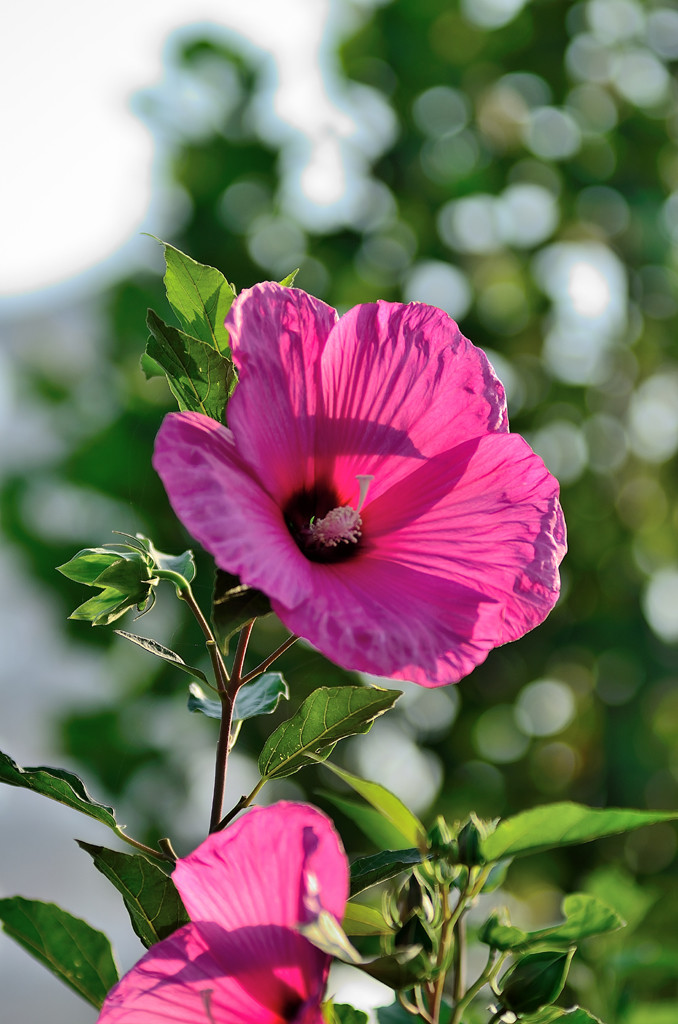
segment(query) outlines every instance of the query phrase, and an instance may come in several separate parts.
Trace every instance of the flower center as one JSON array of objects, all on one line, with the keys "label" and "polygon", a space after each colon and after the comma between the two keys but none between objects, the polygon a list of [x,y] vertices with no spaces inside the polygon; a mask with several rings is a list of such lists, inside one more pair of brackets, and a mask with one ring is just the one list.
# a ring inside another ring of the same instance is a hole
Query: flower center
[{"label": "flower center", "polygon": [[373,475],[358,475],[357,479],[359,484],[359,494],[357,507],[336,504],[337,493],[324,486],[317,487],[313,492],[303,491],[294,496],[285,510],[287,525],[298,546],[310,561],[329,562],[342,561],[352,556],[358,549],[362,536],[363,521],[360,514]]},{"label": "flower center", "polygon": [[333,509],[321,518],[315,518],[308,528],[309,544],[315,548],[328,547],[335,547],[342,543],[357,543],[361,536],[362,530],[362,520],[358,512],[350,506],[342,506]]}]

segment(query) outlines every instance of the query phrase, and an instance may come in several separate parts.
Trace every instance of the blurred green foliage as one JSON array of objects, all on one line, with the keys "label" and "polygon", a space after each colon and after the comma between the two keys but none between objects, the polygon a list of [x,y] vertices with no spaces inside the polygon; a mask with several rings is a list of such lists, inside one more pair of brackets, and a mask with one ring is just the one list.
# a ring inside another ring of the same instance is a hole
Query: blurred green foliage
[{"label": "blurred green foliage", "polygon": [[[563,567],[563,598],[543,627],[495,653],[452,691],[409,691],[397,711],[341,753],[348,767],[391,785],[408,800],[407,776],[430,803],[416,809],[425,818],[508,814],[543,801],[571,799],[595,805],[673,808],[678,801],[678,517],[676,463],[678,444],[678,168],[676,90],[670,67],[678,55],[678,8],[633,0],[464,0],[400,0],[364,11],[363,24],[341,47],[342,81],[354,113],[383,141],[361,156],[368,173],[355,179],[341,224],[301,218],[288,189],[290,154],[261,139],[252,107],[258,72],[241,54],[207,38],[174,47],[169,64],[213,110],[204,124],[173,101],[172,80],[137,99],[143,116],[170,148],[170,174],[179,199],[172,245],[219,269],[239,288],[301,268],[296,283],[343,310],[361,301],[419,299],[448,309],[475,343],[486,349],[507,388],[512,428],[524,434],[560,479],[571,548]],[[1,493],[2,529],[68,614],[82,598],[82,588],[53,572],[81,546],[102,544],[111,529],[143,530],[162,550],[181,550],[189,544],[150,465],[153,438],[172,399],[160,378],[146,382],[139,368],[147,306],[166,312],[158,249],[158,272],[121,280],[100,299],[99,348],[86,364],[35,358],[23,362],[21,388],[61,441],[38,467],[13,467]],[[568,981],[581,1001],[604,1019],[623,1022],[633,1003],[678,1005],[676,830],[668,826],[517,863],[509,876],[517,927],[540,926],[555,919],[562,891],[589,887],[631,922],[626,931],[593,941]],[[148,830],[168,831],[159,792],[190,793],[189,766],[138,725],[186,702],[186,681],[168,668],[149,662],[146,678],[120,679],[106,706],[71,708],[60,723],[62,745],[101,796],[143,798]],[[298,702],[318,685],[350,682],[351,676],[297,645],[277,663]],[[194,664],[202,645],[196,627],[169,614],[172,647]],[[238,746],[256,756],[268,731],[289,711],[245,725]],[[123,642],[108,631],[68,623],[70,641],[106,646]],[[255,629],[252,658],[268,653],[285,632],[268,618]],[[213,577],[209,559],[199,552],[195,595],[208,607]],[[327,772],[301,771],[285,793],[333,786]],[[338,813],[349,851],[365,852],[364,841]],[[186,712],[185,731],[197,720]]]}]

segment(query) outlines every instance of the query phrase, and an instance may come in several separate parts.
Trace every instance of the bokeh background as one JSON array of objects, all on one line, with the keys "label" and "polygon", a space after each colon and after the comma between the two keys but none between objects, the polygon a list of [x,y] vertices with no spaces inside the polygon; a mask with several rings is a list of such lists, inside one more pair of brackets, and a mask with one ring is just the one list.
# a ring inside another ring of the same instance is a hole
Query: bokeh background
[{"label": "bokeh background", "polygon": [[[42,122],[25,122],[6,152],[5,224],[24,245],[4,243],[0,399],[2,575],[0,741],[18,763],[69,766],[140,835],[171,834],[184,852],[203,837],[209,812],[214,723],[187,712],[185,680],[105,630],[65,620],[84,594],[53,570],[80,548],[110,541],[112,529],[147,533],[162,550],[179,551],[189,545],[149,464],[154,435],[172,400],[162,380],[146,381],[139,370],[148,305],[165,315],[161,249],[140,230],[159,235],[242,287],[301,268],[295,283],[342,310],[377,298],[424,301],[444,308],[488,355],[507,388],[512,428],[524,434],[560,480],[570,542],[560,603],[544,626],[497,652],[459,686],[430,692],[408,686],[397,710],[335,753],[340,763],[391,786],[427,821],[477,812],[490,818],[551,800],[673,809],[678,803],[678,345],[678,89],[672,73],[678,54],[678,6],[670,0],[486,0],[300,1],[284,7],[252,0],[244,13],[229,1],[199,10],[164,3],[164,22],[122,3],[114,25],[91,21],[90,5],[73,3],[44,27],[56,69],[84,50],[91,56],[70,106]],[[515,924],[550,923],[566,890],[586,887],[611,902],[630,923],[624,934],[588,942],[573,968],[569,993],[611,1024],[674,1024],[678,1017],[676,831],[668,825],[515,864],[507,880]],[[0,791],[0,892],[54,900],[111,934],[125,969],[141,952],[115,899],[71,839],[109,842],[99,827],[23,791]],[[27,1024],[49,1017],[51,1024],[89,1024],[97,1015],[0,935],[1,1017]],[[200,637],[167,590],[153,612],[133,629],[167,643],[193,665],[203,656]],[[351,853],[371,850],[331,800],[341,793],[321,768],[270,787],[267,797],[308,797],[334,814]],[[299,644],[282,661],[295,703],[316,686],[349,677]],[[252,756],[288,709],[243,729],[228,781],[233,801],[257,780]],[[13,37],[36,116],[50,98],[51,64],[36,60],[20,21]],[[111,56],[128,76],[112,99],[94,89],[97,54]],[[256,626],[253,655],[270,650],[284,631],[270,618]],[[123,118],[139,162],[112,146],[107,119]],[[196,594],[207,608],[212,584],[210,560],[200,555]],[[61,216],[45,232],[40,203]],[[77,185],[67,192],[56,172],[63,165]],[[90,165],[74,141],[89,144]]]}]

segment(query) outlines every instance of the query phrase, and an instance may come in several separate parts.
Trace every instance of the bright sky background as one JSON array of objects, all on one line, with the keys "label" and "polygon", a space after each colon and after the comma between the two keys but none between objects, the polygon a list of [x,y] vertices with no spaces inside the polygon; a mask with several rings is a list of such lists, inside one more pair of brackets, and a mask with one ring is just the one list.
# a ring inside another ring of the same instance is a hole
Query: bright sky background
[{"label": "bright sky background", "polygon": [[31,5],[4,5],[0,20],[3,56],[0,62],[0,87],[4,108],[1,116],[3,147],[0,196],[0,296],[21,294],[61,282],[109,258],[124,246],[127,259],[139,251],[139,231],[152,229],[154,212],[150,210],[154,141],[144,124],[131,112],[129,100],[136,91],[158,84],[163,75],[162,54],[169,33],[181,26],[207,21],[244,33],[272,56],[278,81],[275,104],[277,114],[303,133],[319,136],[330,124],[339,135],[351,132],[346,117],[327,96],[328,60],[322,73],[318,60],[329,15],[335,23],[354,10],[349,0],[209,0],[119,0],[113,5],[81,0],[35,0]]}]

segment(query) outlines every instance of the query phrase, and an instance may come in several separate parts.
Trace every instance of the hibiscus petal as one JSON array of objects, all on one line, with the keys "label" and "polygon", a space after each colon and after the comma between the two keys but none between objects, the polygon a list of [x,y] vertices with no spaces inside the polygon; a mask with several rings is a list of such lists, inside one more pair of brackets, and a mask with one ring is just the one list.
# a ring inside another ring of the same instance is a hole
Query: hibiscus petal
[{"label": "hibiscus petal", "polygon": [[328,817],[309,805],[281,802],[272,806],[252,809],[225,830],[209,836],[191,855],[178,861],[173,877],[192,922],[152,948],[108,994],[98,1024],[157,1024],[168,1021],[178,1024],[276,1024],[303,1019],[304,1024],[314,1024],[321,1019],[319,1006],[324,993],[330,960],[295,929],[321,907],[342,918],[348,893],[348,866],[338,837]]},{"label": "hibiscus petal", "polygon": [[341,566],[314,566],[312,598],[293,610],[274,604],[274,609],[289,628],[347,667],[431,686],[457,681],[483,661],[490,648],[520,636],[543,620],[554,605],[559,591],[558,566],[565,551],[563,520],[557,498],[558,484],[520,435],[490,434],[431,458],[363,509],[363,552]]},{"label": "hibiscus petal", "polygon": [[338,566],[318,565],[313,594],[305,604],[290,610],[273,601],[273,609],[289,628],[312,643],[327,656],[347,668],[382,676],[405,679],[427,686],[436,686],[458,681],[486,658],[501,627],[502,607],[490,598],[474,589],[371,556],[364,556]]},{"label": "hibiscus petal", "polygon": [[564,520],[558,500],[559,484],[523,438],[516,434],[494,434],[469,442],[433,459],[364,510],[363,519],[373,547],[381,556],[475,588],[504,605],[501,633],[494,640],[498,644],[518,638],[541,622],[555,605],[560,587],[558,567],[566,551]]},{"label": "hibiscus petal", "polygon": [[[299,969],[300,957],[309,943],[290,929],[277,929],[274,935],[266,927],[242,929],[229,933],[209,925],[191,923],[153,947],[109,993],[102,1009],[98,1024],[246,1024],[280,1024],[293,1019],[308,997],[308,986]],[[314,996],[318,1003],[322,997],[324,976],[314,977]]]},{"label": "hibiscus petal", "polygon": [[[440,309],[419,303],[404,305],[381,301],[351,308],[334,327],[322,354],[323,420],[318,424],[317,449],[319,458],[332,466],[332,476],[343,490],[357,474],[375,474],[371,492],[373,498],[412,470],[413,460],[422,460],[487,432],[509,431],[504,390],[483,352],[462,335],[456,323]],[[389,456],[389,480],[382,479],[382,457]]]},{"label": "hibiscus petal", "polygon": [[156,439],[153,463],[162,480],[175,513],[187,529],[213,556],[220,567],[242,578],[244,582],[292,606],[306,598],[309,584],[309,565],[289,534],[280,509],[261,485],[236,449],[231,431],[198,412],[169,413],[165,418]]},{"label": "hibiscus petal", "polygon": [[242,292],[235,300],[226,319],[235,362],[240,374],[240,382],[228,405],[228,421],[238,439],[238,449],[275,499],[282,503],[295,491],[314,484],[314,455],[319,394],[320,356],[337,317],[336,310],[302,291],[267,282]]},{"label": "hibiscus petal", "polygon": [[316,895],[324,909],[342,919],[348,892],[348,875],[346,858],[338,836],[328,817],[309,805],[281,801],[269,807],[253,808],[220,833],[212,834],[191,854],[177,863],[172,877],[192,920],[216,920],[228,930],[266,923],[292,928],[309,917],[307,899]]}]

